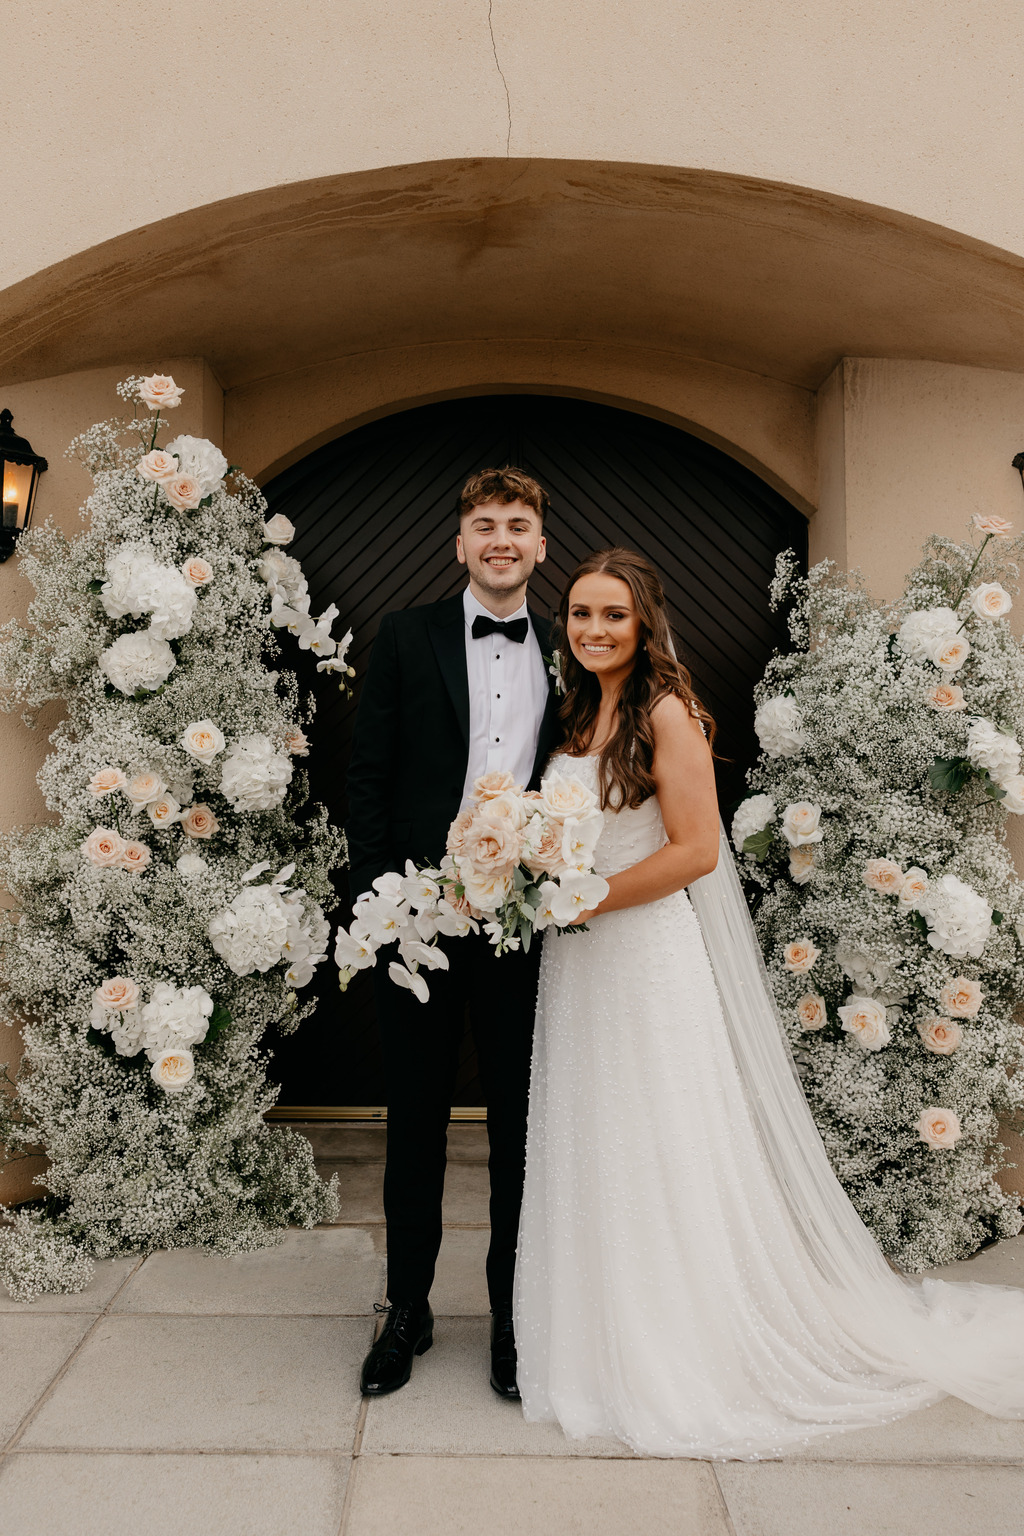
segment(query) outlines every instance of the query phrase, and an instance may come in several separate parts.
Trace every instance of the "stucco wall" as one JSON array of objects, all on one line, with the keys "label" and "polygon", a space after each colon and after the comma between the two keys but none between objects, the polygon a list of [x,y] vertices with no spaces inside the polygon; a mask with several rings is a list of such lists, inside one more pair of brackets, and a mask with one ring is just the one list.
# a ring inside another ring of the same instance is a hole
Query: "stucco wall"
[{"label": "stucco wall", "polygon": [[16,217],[5,216],[0,288],[78,251],[189,208],[266,187],[354,170],[423,160],[483,156],[578,158],[693,166],[818,188],[912,214],[1006,248],[1024,253],[1024,137],[1020,132],[1019,78],[1012,65],[1024,46],[1024,11],[1012,0],[967,8],[953,0],[822,0],[811,6],[800,0],[648,0],[641,11],[618,0],[317,0],[284,8],[275,0],[182,0],[165,16],[124,0],[7,1],[4,11],[5,182]]}]

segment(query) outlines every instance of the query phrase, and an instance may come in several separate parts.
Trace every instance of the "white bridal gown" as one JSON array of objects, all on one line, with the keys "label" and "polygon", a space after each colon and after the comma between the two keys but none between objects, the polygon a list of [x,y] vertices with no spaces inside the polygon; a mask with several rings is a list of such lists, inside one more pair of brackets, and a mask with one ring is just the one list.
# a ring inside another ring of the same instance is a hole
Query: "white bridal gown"
[{"label": "white bridal gown", "polygon": [[[520,1385],[526,1419],[556,1421],[570,1437],[611,1436],[651,1455],[751,1459],[783,1452],[824,1434],[884,1423],[951,1393],[1001,1417],[1024,1417],[1024,1293],[1004,1287],[909,1280],[891,1271],[832,1174],[795,1076],[727,844],[718,871],[690,888],[701,922],[687,893],[598,918],[587,935],[548,935],[542,956],[515,1302]],[[667,841],[657,799],[638,809],[607,813],[597,858],[599,872],[610,876],[651,854]],[[596,758],[561,759],[554,765],[597,787]]]}]

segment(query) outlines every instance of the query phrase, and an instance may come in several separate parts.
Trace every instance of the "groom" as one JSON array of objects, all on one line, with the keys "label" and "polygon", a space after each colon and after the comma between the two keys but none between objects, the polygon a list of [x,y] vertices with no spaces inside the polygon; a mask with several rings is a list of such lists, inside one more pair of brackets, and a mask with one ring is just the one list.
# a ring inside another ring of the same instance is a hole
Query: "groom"
[{"label": "groom", "polygon": [[[539,483],[516,468],[482,470],[467,482],[457,504],[456,559],[468,569],[469,584],[459,596],[383,618],[363,685],[348,777],[348,834],[353,894],[364,893],[385,870],[403,871],[406,859],[437,864],[443,856],[449,824],[468,800],[478,776],[509,769],[518,783],[535,786],[557,733],[557,698],[548,668],[549,625],[526,607],[527,580],[545,556],[544,519],[549,499]],[[491,1311],[491,1385],[503,1398],[519,1399],[512,1317],[513,1276],[524,1172],[527,1108],[539,945],[498,958],[483,934],[445,942],[451,970],[430,973],[430,1002],[423,1004],[390,982],[384,966],[374,972],[388,1111],[384,1204],[387,1228],[387,1319],[363,1366],[362,1393],[382,1396],[409,1381],[412,1360],[432,1343],[433,1317],[428,1300],[441,1240],[447,1130],[467,1002],[488,1116],[491,1233],[486,1269]]]}]

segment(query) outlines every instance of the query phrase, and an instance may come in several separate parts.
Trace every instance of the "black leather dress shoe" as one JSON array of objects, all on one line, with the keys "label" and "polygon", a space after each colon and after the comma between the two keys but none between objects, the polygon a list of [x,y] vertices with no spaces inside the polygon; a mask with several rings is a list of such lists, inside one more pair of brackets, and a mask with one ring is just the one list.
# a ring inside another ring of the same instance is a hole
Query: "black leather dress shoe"
[{"label": "black leather dress shoe", "polygon": [[420,1356],[430,1348],[433,1341],[433,1315],[428,1303],[417,1304],[394,1303],[388,1307],[376,1305],[375,1311],[388,1314],[383,1329],[364,1360],[361,1376],[361,1390],[364,1395],[384,1395],[403,1387],[410,1379],[413,1356]]},{"label": "black leather dress shoe", "polygon": [[512,1312],[510,1308],[497,1308],[492,1313],[491,1336],[491,1362],[490,1385],[499,1396],[511,1401],[519,1401],[521,1397],[516,1378],[517,1361]]}]

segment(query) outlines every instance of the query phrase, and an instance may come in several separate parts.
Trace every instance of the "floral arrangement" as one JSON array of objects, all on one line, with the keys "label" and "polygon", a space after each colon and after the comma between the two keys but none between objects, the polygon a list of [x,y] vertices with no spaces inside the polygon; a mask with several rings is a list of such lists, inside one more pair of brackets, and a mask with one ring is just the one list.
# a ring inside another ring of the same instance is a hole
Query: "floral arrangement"
[{"label": "floral arrangement", "polygon": [[11,1157],[42,1147],[49,1159],[45,1200],[0,1231],[0,1276],[19,1299],[88,1279],[91,1257],[197,1243],[225,1252],[262,1245],[289,1221],[312,1225],[331,1211],[336,1194],[317,1177],[308,1141],[262,1119],[275,1098],[261,1041],[269,1025],[293,1030],[309,1010],[296,996],[327,953],[331,871],[343,856],[343,839],[307,801],[306,777],[294,764],[309,751],[294,674],[268,669],[278,649],[273,627],[290,628],[323,668],[348,676],[345,647],[330,636],[332,610],[314,621],[299,563],[282,551],[295,532],[282,516],[267,521],[264,499],[211,442],[182,434],[158,447],[165,414],[183,393],[169,376],[127,379],[118,392],[135,407],[134,418],[98,424],[71,445],[94,475],[84,532],[69,540],[48,523],[19,542],[21,566],[36,590],[25,627],[13,622],[0,635],[0,681],[5,707],[64,706],[39,781],[53,822],[7,835],[0,844],[0,874],[14,902],[5,919],[0,977],[7,1024],[23,1023],[25,1051],[19,1073],[0,1097],[0,1139]]},{"label": "floral arrangement", "polygon": [[730,830],[753,889],[759,937],[808,1098],[836,1173],[887,1255],[909,1272],[951,1261],[1021,1229],[1019,1202],[995,1178],[1005,1158],[998,1120],[1024,1106],[1024,1037],[1017,1009],[1024,992],[1024,891],[1005,844],[1006,815],[1024,815],[1020,741],[1024,740],[1024,649],[1008,622],[1022,544],[1001,519],[977,516],[974,543],[932,538],[900,601],[890,608],[870,601],[859,578],[842,575],[827,561],[800,579],[791,554],[780,558],[772,593],[775,605],[792,600],[789,623],[795,650],[774,657],[757,692],[756,728],[762,751]]},{"label": "floral arrangement", "polygon": [[475,780],[471,804],[455,818],[448,832],[446,855],[439,868],[418,869],[408,861],[405,876],[390,871],[373,882],[375,892],[354,904],[355,921],[337,934],[335,956],[344,989],[354,972],[374,965],[379,948],[397,942],[400,959],[389,964],[389,978],[424,1002],[429,998],[429,985],[419,969],[449,969],[448,955],[437,944],[439,936],[462,937],[483,927],[498,955],[530,944],[532,934],[548,927],[586,931],[579,918],[608,895],[608,883],[591,868],[604,819],[596,795],[575,776],[552,772],[542,782],[540,790],[524,792],[508,771],[495,771]]}]

